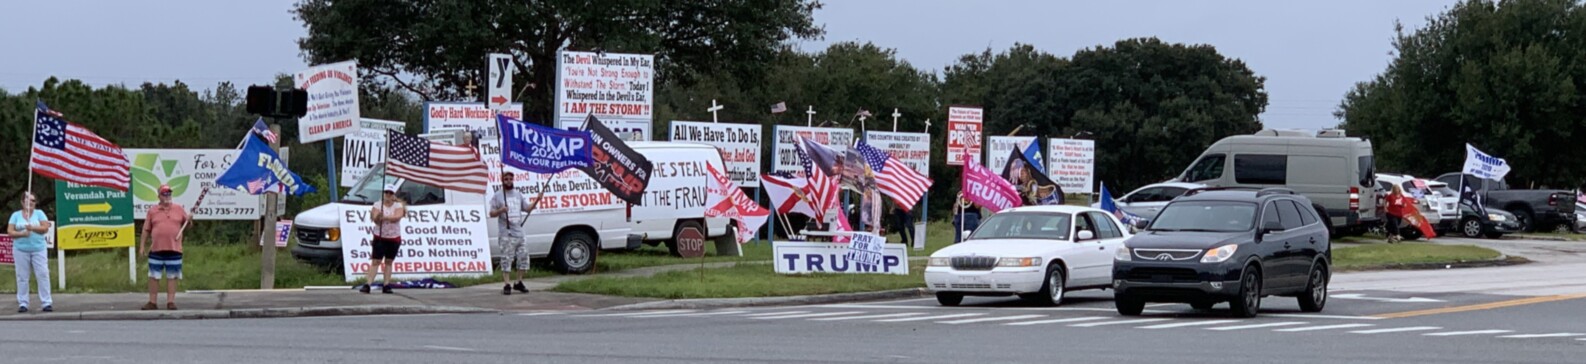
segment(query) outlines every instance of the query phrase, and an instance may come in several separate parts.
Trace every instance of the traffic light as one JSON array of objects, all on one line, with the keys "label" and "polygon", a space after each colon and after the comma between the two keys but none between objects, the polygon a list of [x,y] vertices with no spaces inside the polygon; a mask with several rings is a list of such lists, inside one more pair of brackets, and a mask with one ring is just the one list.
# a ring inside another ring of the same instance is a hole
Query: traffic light
[{"label": "traffic light", "polygon": [[247,103],[246,107],[247,113],[270,117],[297,118],[306,115],[307,94],[305,90],[293,88],[281,90],[266,86],[249,86],[246,98]]}]

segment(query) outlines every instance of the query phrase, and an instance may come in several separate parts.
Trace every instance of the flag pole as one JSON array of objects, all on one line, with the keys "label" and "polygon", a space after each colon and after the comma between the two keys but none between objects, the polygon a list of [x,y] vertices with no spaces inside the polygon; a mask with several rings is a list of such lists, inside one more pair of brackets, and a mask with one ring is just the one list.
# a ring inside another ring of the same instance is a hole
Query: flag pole
[{"label": "flag pole", "polygon": [[[32,190],[34,173],[33,171],[32,160],[33,155],[32,148],[30,148],[30,162],[28,178],[27,191],[30,195]],[[36,142],[37,138],[38,124],[39,110],[37,106],[35,108],[35,122],[32,133],[32,137],[29,139],[30,145]],[[38,104],[42,104],[42,100],[36,100]]]},{"label": "flag pole", "polygon": [[[542,184],[539,190],[535,203],[536,205],[540,203],[539,198],[542,198],[544,196],[545,192],[552,180],[556,177],[556,173],[552,173],[546,177],[546,181]],[[524,218],[520,223],[520,226],[524,226],[529,218],[527,213]],[[502,191],[503,194],[507,191]]]}]

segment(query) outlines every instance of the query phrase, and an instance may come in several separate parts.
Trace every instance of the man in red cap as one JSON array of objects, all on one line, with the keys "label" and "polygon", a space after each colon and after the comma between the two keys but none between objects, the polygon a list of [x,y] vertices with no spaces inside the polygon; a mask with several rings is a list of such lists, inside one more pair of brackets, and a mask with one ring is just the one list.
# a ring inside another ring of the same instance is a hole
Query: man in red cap
[{"label": "man in red cap", "polygon": [[[158,189],[159,203],[149,209],[145,218],[140,246],[140,255],[148,256],[149,292],[149,300],[141,309],[146,310],[156,310],[160,279],[165,278],[167,285],[167,310],[177,310],[174,302],[177,285],[182,276],[182,250],[183,232],[190,217],[184,207],[172,201],[172,189],[167,185],[161,185]],[[153,240],[152,251],[149,243]]]}]

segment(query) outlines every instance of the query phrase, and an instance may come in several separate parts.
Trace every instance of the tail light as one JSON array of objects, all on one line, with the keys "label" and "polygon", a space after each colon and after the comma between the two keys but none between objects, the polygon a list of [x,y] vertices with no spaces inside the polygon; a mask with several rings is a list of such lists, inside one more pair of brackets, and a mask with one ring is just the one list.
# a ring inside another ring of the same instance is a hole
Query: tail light
[{"label": "tail light", "polygon": [[625,213],[626,221],[631,222],[632,220],[632,209],[633,205],[631,204],[625,204],[626,208],[625,209]]},{"label": "tail light", "polygon": [[1350,199],[1349,202],[1349,208],[1353,210],[1360,210],[1360,191],[1359,187],[1350,187],[1349,192]]},{"label": "tail light", "polygon": [[1558,204],[1558,201],[1564,197],[1560,194],[1556,194],[1555,192],[1548,201],[1549,206],[1555,206],[1555,208]]}]

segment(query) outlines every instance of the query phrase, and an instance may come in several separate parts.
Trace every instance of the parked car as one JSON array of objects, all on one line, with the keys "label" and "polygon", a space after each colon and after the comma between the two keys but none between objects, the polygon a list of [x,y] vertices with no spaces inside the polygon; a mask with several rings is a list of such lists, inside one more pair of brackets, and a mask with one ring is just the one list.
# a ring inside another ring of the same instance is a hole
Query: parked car
[{"label": "parked car", "polygon": [[[1442,224],[1443,216],[1437,209],[1433,200],[1436,193],[1430,190],[1429,182],[1410,175],[1386,173],[1377,173],[1375,175],[1379,184],[1384,191],[1391,191],[1391,185],[1397,185],[1415,199],[1415,206],[1425,220],[1434,227]],[[1400,233],[1401,237],[1407,240],[1415,240],[1423,237],[1422,231],[1401,220]],[[1418,180],[1429,188],[1424,189],[1415,185]]]},{"label": "parked car", "polygon": [[1462,237],[1473,238],[1485,237],[1496,240],[1506,234],[1520,232],[1521,224],[1517,216],[1504,210],[1488,208],[1484,217],[1468,203],[1461,203],[1461,217],[1459,221],[1458,231]]},{"label": "parked car", "polygon": [[[1575,203],[1575,193],[1564,190],[1537,190],[1511,189],[1505,182],[1481,178],[1466,174],[1465,184],[1481,198],[1481,204],[1489,209],[1501,209],[1509,212],[1518,217],[1521,231],[1528,232],[1540,229],[1548,231],[1567,229],[1574,221]],[[1458,189],[1461,184],[1461,173],[1447,173],[1435,179]]]},{"label": "parked car", "polygon": [[1130,235],[1113,215],[1095,208],[1071,206],[1027,206],[1000,212],[983,221],[964,242],[941,249],[930,256],[924,277],[927,288],[934,292],[940,305],[958,306],[965,296],[996,296],[1017,295],[1027,301],[1048,305],[1061,305],[1066,291],[1106,288],[1110,286],[1113,262],[1110,256]]},{"label": "parked car", "polygon": [[1230,136],[1213,144],[1176,179],[1181,182],[1199,183],[1211,186],[1260,188],[1275,187],[1287,188],[1307,197],[1317,214],[1325,217],[1329,229],[1337,233],[1361,233],[1379,224],[1381,217],[1375,179],[1374,157],[1371,143],[1365,139],[1345,137],[1342,130],[1326,130],[1316,133],[1267,129],[1251,135]]},{"label": "parked car", "polygon": [[[1207,187],[1206,185],[1193,183],[1171,182],[1165,182],[1143,186],[1119,198],[1116,203],[1121,210],[1144,219],[1143,223],[1148,222],[1169,202],[1190,190]],[[1100,208],[1100,202],[1091,205],[1091,207]]]},{"label": "parked car", "polygon": [[1579,233],[1586,233],[1586,203],[1577,202],[1576,205],[1574,232]]},{"label": "parked car", "polygon": [[1229,302],[1234,316],[1253,317],[1258,313],[1263,296],[1296,296],[1303,312],[1320,312],[1325,306],[1330,275],[1330,239],[1326,227],[1305,196],[1288,189],[1269,188],[1258,190],[1209,190],[1188,194],[1170,203],[1144,231],[1128,239],[1114,254],[1113,285],[1117,312],[1127,316],[1139,315],[1147,302],[1169,302],[1188,303],[1197,310],[1205,310],[1220,302]]},{"label": "parked car", "polygon": [[1458,224],[1460,214],[1458,206],[1459,202],[1458,193],[1445,183],[1437,181],[1428,180],[1427,184],[1431,192],[1427,193],[1427,199],[1429,199],[1433,209],[1439,214],[1441,218],[1439,224],[1434,224],[1435,230],[1440,232],[1453,231]]}]

